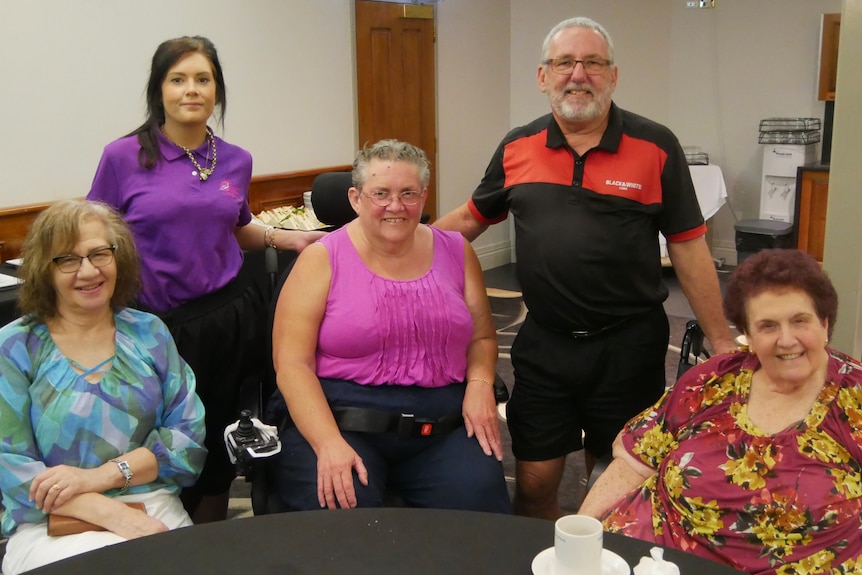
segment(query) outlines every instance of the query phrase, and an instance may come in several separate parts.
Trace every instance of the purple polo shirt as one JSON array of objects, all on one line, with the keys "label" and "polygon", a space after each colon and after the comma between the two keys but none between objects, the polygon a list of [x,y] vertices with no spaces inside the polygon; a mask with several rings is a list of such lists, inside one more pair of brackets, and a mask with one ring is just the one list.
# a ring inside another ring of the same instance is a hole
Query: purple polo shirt
[{"label": "purple polo shirt", "polygon": [[[251,219],[247,198],[252,170],[252,159],[249,152],[216,137],[217,166],[207,181],[200,181],[197,170],[183,150],[159,134],[159,145],[163,158],[151,170],[144,169],[138,163],[139,144],[136,136],[120,138],[105,147],[87,199],[102,201],[114,207],[123,215],[133,234],[141,257],[143,287],[138,300],[152,309],[163,312],[220,289],[238,275],[244,257],[234,234],[235,227],[247,225]],[[207,156],[213,155],[207,140],[201,147],[193,151],[198,163],[208,168]]]}]

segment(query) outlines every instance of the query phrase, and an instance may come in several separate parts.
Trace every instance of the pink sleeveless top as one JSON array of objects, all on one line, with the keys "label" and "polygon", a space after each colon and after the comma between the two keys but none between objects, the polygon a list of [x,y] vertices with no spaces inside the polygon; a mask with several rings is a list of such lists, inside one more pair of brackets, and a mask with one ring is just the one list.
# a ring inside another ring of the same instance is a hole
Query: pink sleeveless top
[{"label": "pink sleeveless top", "polygon": [[325,313],[320,327],[316,357],[318,377],[342,379],[368,385],[413,385],[423,387],[439,387],[464,380],[466,372],[466,355],[473,331],[472,318],[464,300],[464,238],[459,234],[433,228],[433,260],[430,269],[420,278],[404,281],[381,278],[370,271],[362,261],[344,227],[319,240],[329,251],[332,275]]}]

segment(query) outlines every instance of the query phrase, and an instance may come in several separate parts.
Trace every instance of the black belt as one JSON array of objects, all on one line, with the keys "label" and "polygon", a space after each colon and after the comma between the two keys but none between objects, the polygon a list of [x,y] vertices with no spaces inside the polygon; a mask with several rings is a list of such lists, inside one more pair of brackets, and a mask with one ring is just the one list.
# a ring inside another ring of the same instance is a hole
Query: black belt
[{"label": "black belt", "polygon": [[569,336],[573,339],[585,339],[595,337],[612,332],[624,326],[631,321],[644,316],[654,310],[647,310],[649,311],[625,317],[615,322],[603,327],[586,330],[569,330],[561,328],[548,326],[536,321],[540,326],[549,331],[563,335]]},{"label": "black belt", "polygon": [[[356,407],[333,407],[332,411],[339,430],[346,431],[372,433],[381,433],[394,432],[401,438],[428,436],[447,434],[464,425],[462,414],[452,414],[436,418],[417,417],[413,414],[395,413],[376,409]],[[279,429],[284,429],[294,426],[294,422],[286,412]]]},{"label": "black belt", "polygon": [[603,327],[591,330],[575,330],[566,332],[565,333],[574,339],[582,339],[595,337],[612,331],[624,325],[633,319],[632,317],[628,317],[619,321]]}]

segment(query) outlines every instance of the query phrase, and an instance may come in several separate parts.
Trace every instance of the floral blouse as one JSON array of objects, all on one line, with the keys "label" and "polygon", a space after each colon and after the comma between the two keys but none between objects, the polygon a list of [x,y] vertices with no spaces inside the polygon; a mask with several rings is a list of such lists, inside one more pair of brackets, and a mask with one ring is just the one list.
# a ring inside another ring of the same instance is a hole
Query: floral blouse
[{"label": "floral blouse", "polygon": [[[3,535],[13,534],[19,524],[44,522],[46,515],[28,498],[31,480],[47,467],[63,464],[90,469],[143,445],[155,454],[159,467],[157,479],[147,484],[130,487],[127,493],[142,493],[165,489],[178,494],[181,488],[194,483],[202,468],[206,455],[203,405],[195,392],[195,379],[191,370],[179,355],[166,326],[156,316],[126,308],[115,313],[115,357],[99,383],[91,383],[73,369],[57,347],[44,323],[29,323],[28,318],[21,318],[0,329],[0,482],[5,510],[2,520]],[[113,489],[104,494],[115,497],[119,490]]]},{"label": "floral blouse", "polygon": [[658,471],[609,511],[604,520],[605,529],[675,548],[720,562],[753,574],[797,575],[862,573],[862,474],[862,366],[831,349],[826,382],[807,417],[773,436],[763,432],[747,417],[747,402],[753,373],[759,366],[757,359],[746,351],[718,356],[688,371],[662,399],[626,424],[622,439],[627,452]]}]

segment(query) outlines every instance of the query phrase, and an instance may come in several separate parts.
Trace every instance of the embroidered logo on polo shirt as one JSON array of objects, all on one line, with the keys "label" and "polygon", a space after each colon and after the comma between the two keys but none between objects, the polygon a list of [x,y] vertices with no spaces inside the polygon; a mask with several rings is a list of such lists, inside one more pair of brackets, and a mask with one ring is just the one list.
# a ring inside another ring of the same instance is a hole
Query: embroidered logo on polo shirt
[{"label": "embroidered logo on polo shirt", "polygon": [[630,190],[628,189],[643,190],[643,185],[636,182],[631,182],[616,180],[607,179],[605,182],[605,185],[611,187],[615,187],[621,190]]},{"label": "embroidered logo on polo shirt", "polygon": [[226,180],[222,180],[219,187],[220,191],[236,199],[241,199],[241,194],[235,187],[231,185],[230,181]]}]

